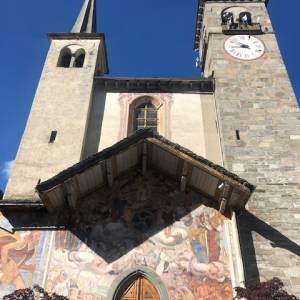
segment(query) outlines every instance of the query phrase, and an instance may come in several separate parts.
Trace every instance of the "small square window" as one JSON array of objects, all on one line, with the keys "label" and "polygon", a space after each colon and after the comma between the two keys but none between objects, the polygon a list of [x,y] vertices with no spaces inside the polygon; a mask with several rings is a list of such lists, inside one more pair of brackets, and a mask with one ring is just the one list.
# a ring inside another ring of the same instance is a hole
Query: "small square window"
[{"label": "small square window", "polygon": [[57,135],[57,131],[51,131],[51,134],[49,139],[49,143],[54,143],[55,140]]}]

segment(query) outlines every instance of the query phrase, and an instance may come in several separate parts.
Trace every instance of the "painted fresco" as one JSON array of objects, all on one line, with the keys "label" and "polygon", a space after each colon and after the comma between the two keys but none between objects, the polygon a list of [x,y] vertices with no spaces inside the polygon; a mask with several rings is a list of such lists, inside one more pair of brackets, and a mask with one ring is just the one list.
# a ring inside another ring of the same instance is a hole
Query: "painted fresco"
[{"label": "painted fresco", "polygon": [[[224,230],[224,218],[215,210],[207,206],[208,200],[191,191],[183,193],[178,191],[178,184],[158,174],[153,173],[143,177],[137,174],[132,174],[119,182],[112,190],[105,188],[83,200],[75,212],[63,215],[71,226],[70,231],[58,231],[48,234],[47,238],[37,235],[42,233],[23,233],[12,238],[22,241],[16,249],[27,249],[22,264],[12,258],[13,264],[26,286],[33,282],[42,285],[49,292],[67,296],[71,299],[106,300],[110,288],[115,280],[128,270],[142,266],[147,267],[157,273],[167,288],[170,300],[223,299],[232,299],[232,293],[226,240]],[[44,253],[44,277],[34,275],[36,269],[30,267],[40,260],[46,248],[49,254]],[[16,286],[18,282],[11,279],[1,282],[2,286]],[[5,267],[1,263],[1,273],[7,274]],[[25,240],[32,242],[26,244]]]},{"label": "painted fresco", "polygon": [[[17,289],[20,289],[31,286],[37,282],[41,282],[44,275],[44,265],[47,254],[45,247],[48,245],[47,240],[48,233],[39,231],[31,231],[11,233],[0,229],[0,295],[1,299],[5,295],[10,293]],[[0,224],[2,228],[10,227],[5,223],[9,222],[0,215]]]},{"label": "painted fresco", "polygon": [[114,192],[108,189],[104,189],[83,201],[77,213],[73,213],[70,221],[74,229],[70,232],[57,232],[51,256],[46,288],[50,292],[54,292],[67,296],[72,299],[88,299],[92,300],[105,299],[114,280],[125,271],[136,266],[144,266],[152,269],[158,274],[168,289],[170,300],[219,299],[225,300],[232,298],[227,249],[223,224],[224,219],[217,211],[204,205],[203,202],[207,201],[194,192],[182,193],[178,192],[178,184],[171,181],[158,174],[153,174],[146,177],[136,176],[129,176],[119,183],[119,187],[114,187]]}]

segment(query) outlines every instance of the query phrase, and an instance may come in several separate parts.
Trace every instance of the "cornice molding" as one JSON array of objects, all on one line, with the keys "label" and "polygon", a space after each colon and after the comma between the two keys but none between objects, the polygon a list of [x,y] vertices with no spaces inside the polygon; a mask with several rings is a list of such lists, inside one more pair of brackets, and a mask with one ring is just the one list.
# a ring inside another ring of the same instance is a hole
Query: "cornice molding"
[{"label": "cornice molding", "polygon": [[105,39],[105,37],[104,33],[48,33],[47,35],[50,41],[51,40],[94,40]]},{"label": "cornice molding", "polygon": [[210,94],[214,93],[214,79],[210,78],[198,80],[187,79],[183,79],[149,78],[114,78],[95,76],[95,84],[101,87],[103,91],[111,92],[134,93],[173,93],[187,93]]}]

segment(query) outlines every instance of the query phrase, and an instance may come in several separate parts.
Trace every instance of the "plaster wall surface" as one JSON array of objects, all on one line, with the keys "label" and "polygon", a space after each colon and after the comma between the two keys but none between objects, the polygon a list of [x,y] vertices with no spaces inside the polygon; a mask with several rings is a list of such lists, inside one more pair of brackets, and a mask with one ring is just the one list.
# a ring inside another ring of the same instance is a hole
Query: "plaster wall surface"
[{"label": "plaster wall surface", "polygon": [[[40,178],[43,181],[80,160],[82,152],[82,147],[85,136],[86,126],[93,86],[93,78],[98,58],[98,52],[100,41],[94,40],[82,40],[78,41],[66,40],[52,40],[50,48],[41,77],[33,103],[28,121],[21,142],[17,155],[15,164],[5,192],[4,199],[27,199],[36,198],[34,189]],[[57,67],[60,53],[63,48],[70,45],[78,46],[86,50],[86,58],[83,68],[67,68]],[[53,144],[49,143],[50,133],[55,130],[57,131],[57,138]]]},{"label": "plaster wall surface", "polygon": [[[258,36],[265,45],[266,51],[263,57],[255,61],[240,61],[232,58],[224,52],[224,42],[227,37],[222,34],[220,24],[220,14],[223,9],[233,5],[222,3],[205,3],[204,24],[207,32],[212,32],[207,36],[208,50],[204,73],[208,75],[214,72],[216,83],[215,97],[217,109],[224,163],[225,167],[245,178],[258,187],[248,206],[249,212],[239,217],[238,222],[246,280],[256,279],[267,280],[275,276],[281,278],[287,286],[288,290],[299,296],[300,292],[300,236],[298,230],[300,223],[299,215],[300,207],[300,141],[299,137],[300,127],[300,113],[290,81],[264,4],[246,4],[240,5],[250,9],[255,19],[260,21],[263,25],[269,28],[268,32]],[[240,134],[240,141],[236,137],[236,129]]]},{"label": "plaster wall surface", "polygon": [[[101,130],[100,135],[100,141],[98,151],[100,151],[106,148],[111,146],[117,142],[121,139],[120,135],[121,119],[121,107],[119,102],[119,98],[120,94],[118,93],[106,93],[106,99],[104,108],[104,112]],[[99,92],[96,92],[95,97],[96,95],[96,101],[99,101]]]},{"label": "plaster wall surface", "polygon": [[[131,103],[135,100],[146,95],[154,97],[162,102],[162,106],[159,110],[160,122],[162,125],[160,126],[159,133],[172,141],[181,145],[200,155],[217,163],[221,164],[220,145],[216,124],[216,113],[214,99],[212,95],[188,94],[183,94],[175,93],[166,95],[162,94],[158,94],[140,93],[136,94],[106,93],[96,87],[90,117],[86,143],[86,156],[93,154],[110,146],[127,136],[129,123],[134,121],[129,116],[128,110]],[[126,101],[122,100],[126,97]],[[97,150],[97,142],[99,146]]]},{"label": "plaster wall surface", "polygon": [[174,94],[172,98],[173,102],[170,115],[171,115],[171,137],[173,142],[180,144],[183,146],[200,155],[205,156],[206,152],[204,138],[204,124],[201,99],[201,95],[196,95]]}]

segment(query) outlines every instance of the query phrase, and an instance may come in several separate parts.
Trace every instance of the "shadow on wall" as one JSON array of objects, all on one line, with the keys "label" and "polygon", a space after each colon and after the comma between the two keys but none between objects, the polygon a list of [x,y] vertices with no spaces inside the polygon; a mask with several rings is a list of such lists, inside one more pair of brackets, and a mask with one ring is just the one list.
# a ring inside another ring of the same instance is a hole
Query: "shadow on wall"
[{"label": "shadow on wall", "polygon": [[257,264],[256,256],[252,234],[256,233],[268,240],[273,248],[281,248],[286,250],[300,257],[300,246],[285,236],[277,230],[271,226],[259,219],[248,211],[243,211],[238,217],[238,224],[239,234],[241,249],[244,265],[245,279],[246,283],[260,282],[260,276]]},{"label": "shadow on wall", "polygon": [[83,155],[82,160],[98,152],[99,150],[99,146],[102,126],[105,106],[106,104],[106,99],[107,93],[98,90],[95,86],[92,105],[90,109],[90,115],[88,123],[86,139],[85,140],[85,145],[83,151]]},{"label": "shadow on wall", "polygon": [[[212,243],[217,241],[217,228],[224,219],[213,209],[214,213],[205,212],[205,208],[213,206],[213,202],[191,191],[184,193],[178,191],[179,184],[155,172],[147,176],[141,176],[138,172],[134,171],[118,181],[117,185],[112,188],[105,187],[82,201],[78,209],[69,214],[68,225],[69,230],[108,263],[113,263],[146,241],[156,247],[171,247],[181,244],[188,238],[189,228],[193,225],[200,228],[204,231],[211,229]],[[218,259],[219,253],[217,244],[204,255],[201,262],[207,263]],[[200,208],[203,213],[196,217],[191,214]],[[70,245],[61,244],[61,248],[70,248]],[[78,245],[72,243],[74,250]],[[179,226],[175,226],[175,222],[180,222]],[[66,218],[65,213],[62,218]]]},{"label": "shadow on wall", "polygon": [[[91,295],[91,299],[107,299],[113,282],[125,272],[140,266],[153,270],[159,277],[167,288],[170,300],[181,299],[189,300],[204,299],[232,299],[232,292],[226,236],[224,229],[225,217],[212,207],[213,202],[193,191],[180,192],[178,183],[154,171],[149,171],[147,176],[141,176],[138,171],[134,171],[119,180],[117,185],[112,188],[105,187],[81,201],[77,211],[64,210],[57,218],[57,225],[66,225],[67,230],[41,232],[29,230],[33,225],[54,226],[54,219],[48,218],[45,211],[33,214],[5,215],[14,226],[28,226],[28,232],[16,232],[14,236],[4,235],[0,241],[0,250],[7,246],[13,250],[5,263],[6,267],[0,266],[0,271],[6,275],[6,286],[22,288],[33,283],[41,284],[48,291],[82,300],[82,295]],[[24,248],[22,264],[18,264],[19,250]],[[34,270],[33,264],[36,270],[30,277],[25,269]],[[14,276],[10,276],[13,267],[15,271]],[[70,296],[77,292],[77,297]]]}]

